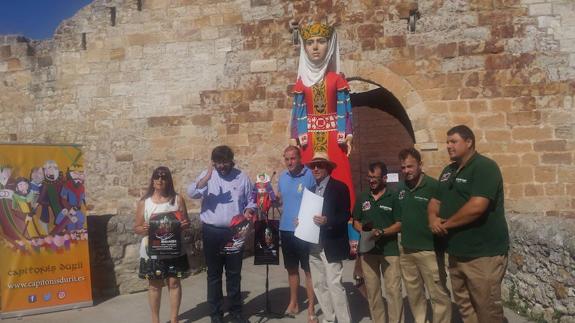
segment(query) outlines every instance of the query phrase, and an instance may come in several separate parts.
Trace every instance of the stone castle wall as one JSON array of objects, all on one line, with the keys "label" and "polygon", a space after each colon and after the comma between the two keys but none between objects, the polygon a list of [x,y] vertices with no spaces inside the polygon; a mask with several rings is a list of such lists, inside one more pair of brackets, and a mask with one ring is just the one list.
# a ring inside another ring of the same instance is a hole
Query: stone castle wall
[{"label": "stone castle wall", "polygon": [[[575,217],[575,113],[575,3],[568,0],[421,0],[417,1],[319,0],[314,1],[242,0],[96,0],[59,26],[52,40],[38,42],[15,36],[0,36],[0,142],[41,143],[72,143],[84,145],[90,214],[119,216],[116,222],[123,223],[133,216],[135,203],[147,185],[152,168],[162,164],[172,168],[179,191],[207,165],[211,148],[224,142],[235,149],[238,166],[251,174],[282,169],[281,151],[287,143],[290,103],[289,91],[296,78],[298,48],[292,44],[290,22],[309,12],[336,21],[345,75],[376,83],[392,92],[406,109],[415,131],[416,146],[422,149],[427,171],[435,177],[447,160],[443,142],[447,128],[464,122],[476,131],[479,150],[498,161],[504,177],[508,213]],[[121,258],[132,253],[136,239],[113,240],[120,258],[114,260],[117,278],[135,269],[134,264]],[[414,33],[407,30],[408,11],[417,8],[421,15]],[[129,226],[111,226],[116,234],[131,234]],[[365,91],[367,83],[351,82],[355,91]],[[197,201],[188,201],[190,210],[198,211]]]}]

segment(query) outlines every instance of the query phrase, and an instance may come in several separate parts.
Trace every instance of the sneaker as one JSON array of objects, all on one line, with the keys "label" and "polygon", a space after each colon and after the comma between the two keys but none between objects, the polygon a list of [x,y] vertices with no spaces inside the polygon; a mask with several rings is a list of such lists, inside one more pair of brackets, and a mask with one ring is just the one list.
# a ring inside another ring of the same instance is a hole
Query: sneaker
[{"label": "sneaker", "polygon": [[231,322],[234,323],[250,323],[250,321],[242,316],[242,315],[238,313],[236,314],[232,314],[231,317]]}]

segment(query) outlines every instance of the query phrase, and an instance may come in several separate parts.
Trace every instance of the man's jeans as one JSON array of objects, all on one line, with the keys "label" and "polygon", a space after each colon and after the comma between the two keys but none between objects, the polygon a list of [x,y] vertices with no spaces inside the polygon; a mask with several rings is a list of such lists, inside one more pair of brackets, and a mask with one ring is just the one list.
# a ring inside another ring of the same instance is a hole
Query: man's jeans
[{"label": "man's jeans", "polygon": [[216,227],[212,225],[203,224],[203,244],[204,252],[207,268],[207,301],[210,307],[210,315],[223,315],[222,306],[223,302],[222,281],[222,277],[224,266],[226,273],[226,289],[230,307],[229,311],[234,314],[240,314],[242,309],[241,286],[241,270],[242,266],[243,250],[235,254],[221,254],[222,248],[231,236],[231,230],[228,228]]}]

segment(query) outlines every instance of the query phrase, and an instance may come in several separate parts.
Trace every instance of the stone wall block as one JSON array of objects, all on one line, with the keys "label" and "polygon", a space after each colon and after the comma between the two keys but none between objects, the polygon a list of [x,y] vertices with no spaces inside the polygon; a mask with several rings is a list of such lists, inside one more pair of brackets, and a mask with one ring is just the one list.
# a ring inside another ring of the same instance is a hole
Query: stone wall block
[{"label": "stone wall block", "polygon": [[512,130],[512,136],[514,140],[535,140],[535,139],[539,140],[552,137],[552,128],[528,127],[517,127]]},{"label": "stone wall block", "polygon": [[0,46],[0,60],[2,60],[11,57],[12,54],[10,45],[2,45],[4,46]]},{"label": "stone wall block", "polygon": [[157,127],[174,126],[178,126],[182,125],[187,124],[187,119],[183,116],[160,116],[156,117],[151,117],[147,119],[148,125],[150,127]]},{"label": "stone wall block", "polygon": [[541,111],[521,111],[519,112],[513,112],[507,113],[507,124],[511,127],[517,126],[521,126],[538,125],[541,121]]},{"label": "stone wall block", "polygon": [[509,142],[511,139],[511,131],[507,130],[485,130],[484,133],[485,139],[489,142]]},{"label": "stone wall block", "polygon": [[494,114],[483,116],[480,115],[477,119],[477,123],[479,127],[484,128],[502,128],[505,126],[506,122],[505,114],[501,113],[497,113],[499,114]]},{"label": "stone wall block", "polygon": [[572,154],[573,153],[568,152],[566,153],[543,153],[541,157],[541,160],[543,164],[560,164],[571,165],[573,161]]},{"label": "stone wall block", "polygon": [[265,60],[255,60],[250,62],[250,70],[252,73],[267,72],[272,72],[277,71],[277,60],[275,59],[269,59]]},{"label": "stone wall block", "polygon": [[525,183],[529,183],[533,181],[533,168],[528,166],[521,166],[517,167],[501,167],[503,178],[505,183],[512,184]]},{"label": "stone wall block", "polygon": [[566,149],[566,141],[564,140],[546,140],[548,141],[543,141],[535,142],[534,145],[534,150],[537,151],[565,151]]},{"label": "stone wall block", "polygon": [[552,14],[552,4],[550,3],[536,3],[535,4],[531,4],[528,8],[530,17],[531,16],[535,16],[550,15]]},{"label": "stone wall block", "polygon": [[541,183],[555,183],[557,180],[557,171],[556,167],[545,167],[541,166],[536,168],[535,169],[534,173],[535,177],[535,181]]}]

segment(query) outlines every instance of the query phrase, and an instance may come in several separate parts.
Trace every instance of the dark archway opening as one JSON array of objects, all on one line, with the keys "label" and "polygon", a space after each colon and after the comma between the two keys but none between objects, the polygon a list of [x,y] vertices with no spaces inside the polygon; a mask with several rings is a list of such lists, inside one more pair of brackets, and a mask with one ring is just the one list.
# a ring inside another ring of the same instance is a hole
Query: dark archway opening
[{"label": "dark archway opening", "polygon": [[[354,147],[350,156],[351,168],[354,187],[357,193],[368,189],[366,178],[369,163],[378,160],[384,161],[388,168],[391,180],[396,173],[399,178],[400,168],[400,163],[398,159],[399,150],[413,146],[415,142],[415,136],[411,122],[404,108],[397,98],[389,91],[376,84],[378,88],[364,92],[351,94],[354,132]],[[390,182],[390,187],[396,184]]]}]

